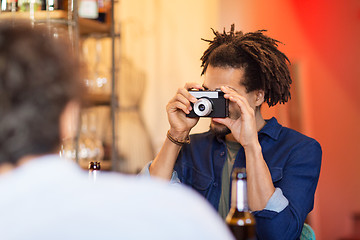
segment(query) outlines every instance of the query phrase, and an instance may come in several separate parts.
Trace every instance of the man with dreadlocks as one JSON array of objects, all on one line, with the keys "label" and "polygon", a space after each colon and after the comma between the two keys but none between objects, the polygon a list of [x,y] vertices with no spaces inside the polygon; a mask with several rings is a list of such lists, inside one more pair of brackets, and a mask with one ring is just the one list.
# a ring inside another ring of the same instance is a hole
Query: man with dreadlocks
[{"label": "man with dreadlocks", "polygon": [[[141,240],[145,239],[168,240],[170,235],[178,229],[184,229],[173,239],[188,239],[233,240],[230,231],[205,200],[193,192],[183,188],[174,189],[166,184],[118,174],[103,172],[97,182],[89,181],[88,174],[72,161],[59,158],[58,152],[61,139],[68,135],[68,125],[74,122],[74,113],[78,113],[84,91],[79,67],[80,63],[67,39],[60,36],[54,38],[47,26],[33,25],[31,21],[23,21],[12,19],[0,19],[0,194],[0,240],[53,240],[76,239],[97,240],[122,239]],[[175,226],[169,219],[173,219],[177,221]]]},{"label": "man with dreadlocks", "polygon": [[[159,177],[188,185],[205,197],[224,218],[229,211],[230,193],[230,178],[232,170],[236,167],[246,167],[247,177],[248,203],[256,218],[257,238],[262,239],[299,239],[306,216],[313,208],[315,192],[319,176],[322,152],[318,142],[295,131],[280,125],[275,118],[264,120],[260,111],[261,105],[265,102],[270,106],[287,102],[290,98],[290,89],[291,79],[287,64],[289,60],[277,47],[279,42],[265,35],[263,31],[249,33],[235,32],[233,25],[230,32],[221,33],[214,31],[215,36],[213,40],[207,40],[210,44],[201,59],[204,78],[204,84],[187,83],[184,88],[180,88],[167,105],[167,112],[170,125],[167,137],[158,155],[145,171],[149,170],[150,175]],[[189,136],[190,130],[198,123],[198,118],[189,118],[185,116],[192,110],[191,103],[198,101],[187,91],[191,89],[214,90],[219,88],[225,93],[224,97],[229,100],[229,118],[211,118],[210,131]]]}]

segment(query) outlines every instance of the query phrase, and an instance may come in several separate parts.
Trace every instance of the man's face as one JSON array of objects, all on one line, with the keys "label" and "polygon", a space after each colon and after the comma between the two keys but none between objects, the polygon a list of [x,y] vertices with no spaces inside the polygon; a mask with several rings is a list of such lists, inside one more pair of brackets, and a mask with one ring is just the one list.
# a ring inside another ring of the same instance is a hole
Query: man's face
[{"label": "man's face", "polygon": [[[245,87],[241,84],[244,79],[244,68],[219,67],[213,67],[209,65],[204,76],[204,80],[203,87],[207,90],[214,90],[222,86],[226,86],[231,88],[236,91],[239,95],[244,96],[248,101],[251,107],[255,110],[255,101],[254,92],[247,93]],[[232,132],[224,125],[215,122],[211,120],[210,128],[216,135],[220,136],[224,136]],[[229,118],[233,119],[237,119],[241,116],[241,112],[239,107],[233,102],[229,102]]]}]

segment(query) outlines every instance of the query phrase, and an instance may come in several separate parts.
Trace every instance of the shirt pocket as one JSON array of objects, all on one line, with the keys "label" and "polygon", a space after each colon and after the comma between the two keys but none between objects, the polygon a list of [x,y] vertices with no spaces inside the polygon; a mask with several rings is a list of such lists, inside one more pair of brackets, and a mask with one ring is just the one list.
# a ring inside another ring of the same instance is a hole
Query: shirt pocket
[{"label": "shirt pocket", "polygon": [[269,169],[273,183],[277,182],[281,180],[283,176],[283,168],[277,167],[273,167],[269,168]]},{"label": "shirt pocket", "polygon": [[204,174],[193,167],[187,166],[183,166],[184,176],[183,182],[187,185],[191,186],[194,189],[201,194],[206,197],[209,191],[213,181],[211,177],[204,175]]}]

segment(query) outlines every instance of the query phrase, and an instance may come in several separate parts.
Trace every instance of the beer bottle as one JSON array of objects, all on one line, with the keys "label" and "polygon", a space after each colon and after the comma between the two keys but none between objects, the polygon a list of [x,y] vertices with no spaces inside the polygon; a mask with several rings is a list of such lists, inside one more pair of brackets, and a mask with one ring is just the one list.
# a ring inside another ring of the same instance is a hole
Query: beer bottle
[{"label": "beer bottle", "polygon": [[231,203],[231,207],[229,212],[225,220],[227,224],[237,240],[256,240],[256,236],[255,219],[251,212],[249,211],[247,199],[247,181],[246,172],[245,168],[235,168],[232,175],[232,186]]},{"label": "beer bottle", "polygon": [[99,171],[101,167],[100,166],[100,162],[96,161],[91,161],[89,164],[89,178],[93,180],[95,182],[99,174]]}]

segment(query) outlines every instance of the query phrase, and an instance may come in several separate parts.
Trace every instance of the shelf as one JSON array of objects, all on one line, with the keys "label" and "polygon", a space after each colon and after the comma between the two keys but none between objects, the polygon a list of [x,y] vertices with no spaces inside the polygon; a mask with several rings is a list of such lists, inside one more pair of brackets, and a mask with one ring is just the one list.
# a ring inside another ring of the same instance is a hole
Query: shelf
[{"label": "shelf", "polygon": [[110,106],[111,104],[111,94],[99,94],[91,93],[86,95],[84,100],[85,104],[86,105],[95,106],[106,105]]},{"label": "shelf", "polygon": [[80,35],[84,36],[85,35],[94,35],[98,34],[104,35],[102,34],[110,35],[110,25],[105,23],[100,22],[96,20],[81,18],[79,18],[79,31]]},{"label": "shelf", "polygon": [[[0,12],[0,19],[31,19],[37,21],[43,22],[49,20],[51,21],[56,20],[64,20],[63,23],[67,24],[68,12],[64,10],[57,10],[53,11],[35,11],[33,19],[30,16],[30,12]],[[96,20],[81,18],[79,18],[78,21],[79,30],[79,34],[83,36],[90,35],[106,35],[110,36],[110,25]]]},{"label": "shelf", "polygon": [[[49,18],[52,19],[66,19],[67,17],[67,11],[61,10],[56,10],[54,11],[35,11],[34,14],[34,20],[45,20]],[[30,19],[30,12],[1,12],[0,15],[0,19]]]},{"label": "shelf", "polygon": [[[111,49],[112,53],[112,66],[115,65],[115,52],[114,54],[115,38],[120,38],[120,35],[113,33],[114,18],[110,18],[108,23],[104,23],[94,19],[79,18],[75,11],[65,10],[58,10],[50,11],[42,10],[31,12],[27,11],[23,12],[18,11],[14,12],[0,12],[0,20],[16,21],[18,20],[27,21],[35,25],[39,24],[40,25],[46,24],[51,29],[53,27],[58,28],[67,28],[70,38],[73,44],[75,53],[80,54],[79,45],[79,37],[89,37],[87,36],[98,38],[109,37],[112,41]],[[84,98],[84,108],[102,106],[106,106],[110,108],[111,122],[111,142],[106,144],[110,145],[105,150],[105,156],[106,160],[101,161],[101,169],[105,171],[113,170],[118,158],[116,131],[115,127],[116,113],[118,106],[117,97],[109,93],[105,94],[89,93]],[[86,169],[88,168],[87,163],[78,163],[82,168]],[[115,86],[115,78],[112,77],[111,86]],[[112,76],[115,75],[116,68],[112,67]],[[77,0],[73,0],[74,6],[77,6]],[[114,0],[111,0],[111,6],[114,7]],[[78,138],[80,133],[78,130],[76,138]],[[115,162],[114,166],[111,165]]]}]

